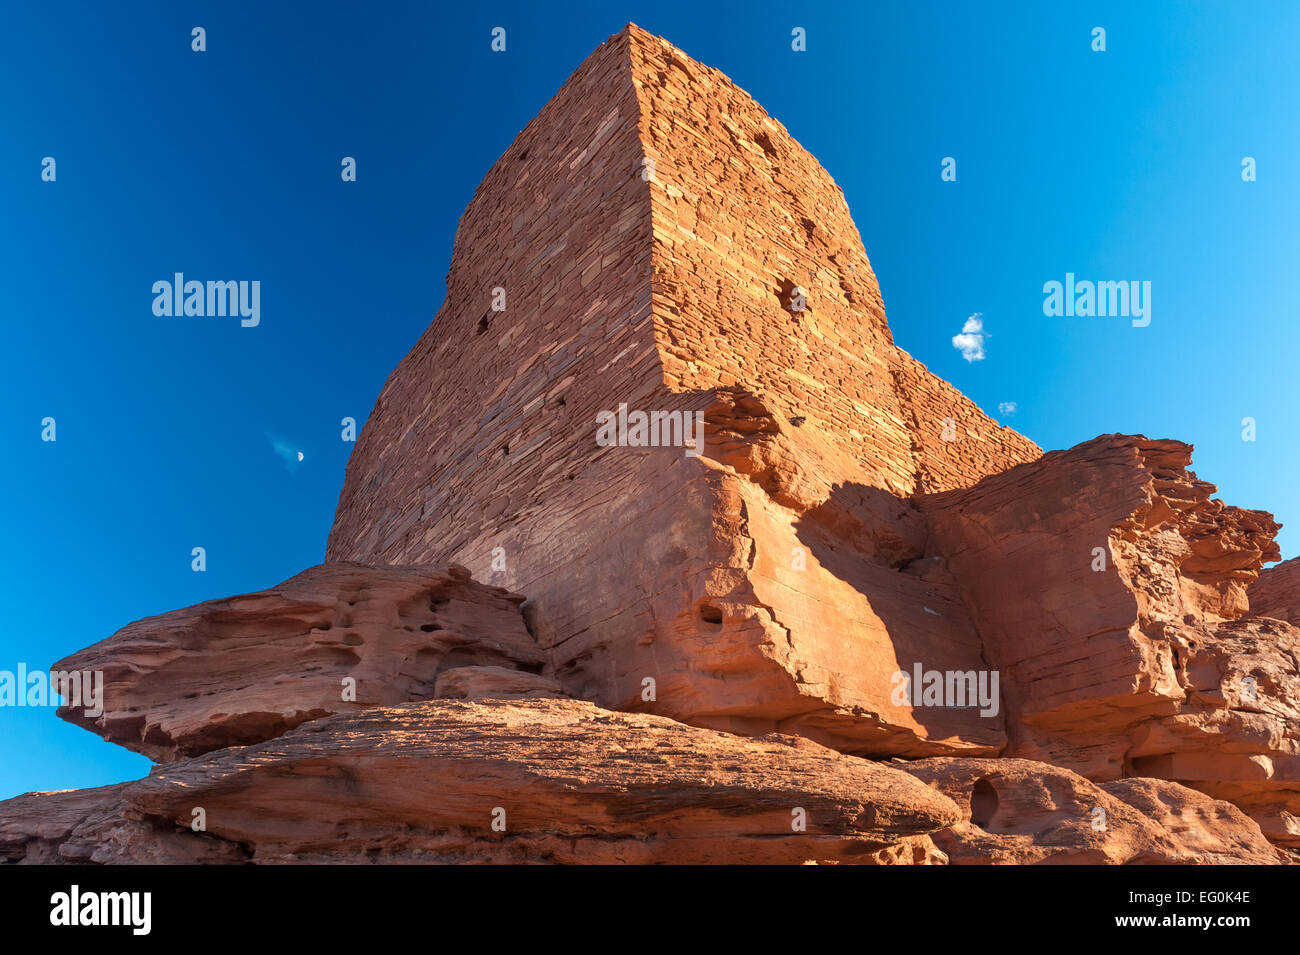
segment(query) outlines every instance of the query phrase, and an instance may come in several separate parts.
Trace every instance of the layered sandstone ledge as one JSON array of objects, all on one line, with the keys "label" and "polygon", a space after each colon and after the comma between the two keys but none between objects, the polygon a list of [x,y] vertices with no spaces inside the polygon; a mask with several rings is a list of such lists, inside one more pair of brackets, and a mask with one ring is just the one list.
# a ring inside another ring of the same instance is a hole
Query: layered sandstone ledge
[{"label": "layered sandstone ledge", "polygon": [[458,667],[499,668],[535,676],[545,660],[523,625],[518,609],[524,597],[472,582],[466,568],[388,568],[336,563],[314,567],[268,590],[203,604],[132,624],[106,640],[56,663],[55,670],[103,672],[105,705],[102,714],[89,718],[82,709],[64,707],[59,715],[160,763],[272,738],[308,720],[367,707],[435,697],[440,677]]},{"label": "layered sandstone ledge", "polygon": [[[169,764],[139,782],[83,792],[34,794],[0,804],[0,858],[31,862],[331,862],[792,863],[826,861],[886,864],[943,862],[927,835],[956,822],[959,810],[948,798],[899,769],[848,757],[798,738],[743,739],[642,714],[616,714],[579,701],[438,701],[368,709],[307,723],[273,740]],[[205,831],[193,830],[200,810]]]},{"label": "layered sandstone ledge", "polygon": [[1249,600],[1252,612],[1256,615],[1272,617],[1300,626],[1300,556],[1280,563],[1261,572],[1257,581],[1250,587]]},{"label": "layered sandstone ledge", "polygon": [[[1300,639],[1296,561],[1279,564],[1272,515],[1226,505],[1189,469],[1192,448],[1177,441],[1113,434],[1045,455],[894,346],[876,280],[841,192],[812,156],[728,78],[631,25],[594,52],[488,173],[460,222],[443,309],[386,383],[350,461],[324,563],[269,589],[144,619],[55,666],[104,673],[104,711],[68,706],[59,715],[160,763],[145,780],[78,793],[34,793],[0,804],[0,859],[22,862],[460,862],[1277,863],[1300,851]],[[703,447],[610,445],[596,441],[597,416],[621,408],[683,414],[702,428]]]}]

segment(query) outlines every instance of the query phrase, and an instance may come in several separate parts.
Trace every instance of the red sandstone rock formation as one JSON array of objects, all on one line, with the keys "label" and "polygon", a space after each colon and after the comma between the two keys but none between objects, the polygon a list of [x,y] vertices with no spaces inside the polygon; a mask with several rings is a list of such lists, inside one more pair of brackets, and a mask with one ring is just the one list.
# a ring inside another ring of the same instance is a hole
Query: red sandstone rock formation
[{"label": "red sandstone rock formation", "polygon": [[[728,78],[632,26],[594,52],[489,172],[460,222],[443,309],[385,385],[351,460],[324,563],[270,590],[148,618],[55,666],[105,672],[106,712],[60,714],[165,765],[142,781],[76,793],[32,794],[0,805],[0,857],[18,861],[402,861],[1036,863],[1067,862],[1273,862],[1300,848],[1300,684],[1295,561],[1260,573],[1278,554],[1271,515],[1225,505],[1189,470],[1189,445],[1115,434],[1049,454],[991,419],[893,344],[875,278],[841,193],[820,165]],[[598,422],[619,411],[674,413],[645,445],[598,441]],[[967,693],[997,677],[988,707]],[[207,832],[190,829],[194,809],[204,809]]]},{"label": "red sandstone rock formation", "polygon": [[1130,745],[1129,728],[1144,720],[1175,713],[1186,696],[1185,662],[1190,646],[1213,638],[1214,627],[1246,611],[1245,591],[1264,561],[1276,558],[1275,523],[1268,514],[1229,507],[1209,498],[1215,489],[1186,470],[1191,448],[1181,443],[1112,434],[989,478],[968,489],[932,496],[923,502],[931,530],[930,546],[954,574],[978,628],[987,660],[1005,676],[1010,754],[1046,759],[1099,779],[1119,777]]},{"label": "red sandstone rock formation", "polygon": [[1238,620],[1248,609],[1246,594],[1264,562],[1277,559],[1276,524],[1265,512],[1236,509],[1210,498],[1215,488],[1186,470],[1191,448],[1178,442],[1111,435],[990,477],[969,489],[931,496],[922,503],[932,530],[930,548],[943,555],[977,624],[986,658],[1004,677],[1008,740],[1004,755],[1030,757],[1073,769],[1098,782],[1134,775],[1175,780],[1241,806],[1281,845],[1300,845],[1300,803],[1296,651],[1300,649],[1300,630],[1276,619]]},{"label": "red sandstone rock formation", "polygon": [[[269,590],[206,603],[132,624],[113,636],[54,665],[54,670],[103,672],[105,709],[96,719],[66,707],[60,715],[160,763],[271,738],[303,722],[339,712],[438,696],[438,682],[457,666],[504,666],[538,682],[544,659],[524,627],[518,609],[523,597],[473,582],[465,568],[375,568],[337,562],[312,568]],[[445,684],[460,696],[466,692],[463,681]]]},{"label": "red sandstone rock formation", "polygon": [[[0,812],[0,855],[13,861],[122,862],[156,861],[347,862],[795,863],[813,860],[904,865],[945,861],[926,836],[957,821],[957,808],[949,799],[896,768],[854,758],[795,738],[744,739],[643,714],[615,714],[585,702],[561,700],[436,701],[370,709],[306,723],[270,742],[224,750],[161,767],[139,782],[78,793],[35,794],[11,801]],[[196,809],[202,809],[207,832],[192,832]]]},{"label": "red sandstone rock formation", "polygon": [[1251,612],[1257,616],[1266,616],[1287,621],[1300,627],[1300,556],[1277,564],[1260,572],[1259,578],[1250,588],[1248,594]]},{"label": "red sandstone rock formation", "polygon": [[242,847],[201,834],[171,822],[135,812],[124,801],[133,784],[120,784],[83,790],[31,793],[0,803],[0,863],[36,865],[61,864],[142,864],[165,865],[214,864],[246,864],[249,855]]},{"label": "red sandstone rock formation", "polygon": [[1125,761],[1128,774],[1173,779],[1239,806],[1257,820],[1266,835],[1281,847],[1300,849],[1300,666],[1300,629],[1276,620],[1254,619],[1191,632],[1180,676],[1187,697],[1174,714],[1137,726]]},{"label": "red sandstone rock formation", "polygon": [[962,821],[935,836],[935,842],[954,864],[1277,864],[1283,858],[1246,814],[1229,803],[1218,801],[1174,783],[1150,779],[1128,779],[1097,785],[1068,770],[1028,760],[931,758],[900,764],[906,770],[955,800],[962,811]]}]

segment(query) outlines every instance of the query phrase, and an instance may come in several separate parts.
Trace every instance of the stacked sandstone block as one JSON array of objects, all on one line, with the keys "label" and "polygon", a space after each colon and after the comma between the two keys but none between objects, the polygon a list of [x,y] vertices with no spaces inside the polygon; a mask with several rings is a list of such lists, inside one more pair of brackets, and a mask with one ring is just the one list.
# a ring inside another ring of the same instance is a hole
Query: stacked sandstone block
[{"label": "stacked sandstone block", "polygon": [[[633,26],[597,49],[490,171],[461,222],[443,309],[385,386],[353,456],[328,549],[330,559],[396,563],[455,562],[528,596],[529,619],[558,676],[572,692],[607,704],[745,732],[793,729],[857,752],[990,753],[1004,740],[1000,721],[926,712],[922,720],[890,701],[891,685],[875,675],[923,659],[927,665],[965,670],[980,665],[978,641],[948,580],[896,569],[918,553],[909,495],[963,486],[1041,454],[1035,444],[996,423],[892,343],[877,283],[840,190],[812,156],[729,79]],[[597,414],[620,406],[704,414],[708,439],[702,457],[674,448],[598,447]],[[865,494],[888,511],[890,545],[836,536],[846,498]],[[505,288],[506,311],[489,311],[494,288]],[[823,565],[853,565],[851,580]]]}]

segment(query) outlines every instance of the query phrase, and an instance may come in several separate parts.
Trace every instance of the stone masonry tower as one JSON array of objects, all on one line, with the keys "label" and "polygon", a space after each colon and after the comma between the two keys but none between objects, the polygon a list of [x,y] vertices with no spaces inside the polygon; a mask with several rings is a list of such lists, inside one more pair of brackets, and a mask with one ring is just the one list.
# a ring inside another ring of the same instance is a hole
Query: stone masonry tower
[{"label": "stone masonry tower", "polygon": [[[961,670],[981,667],[979,640],[950,578],[924,558],[926,531],[913,497],[960,488],[1042,454],[1032,442],[995,422],[893,343],[875,277],[841,191],[813,157],[727,77],[631,24],[596,50],[491,168],[459,223],[445,302],[431,325],[389,378],[353,453],[328,546],[329,559],[394,564],[461,563],[481,579],[527,594],[530,627],[564,685],[611,708],[646,710],[734,732],[797,731],[851,752],[993,754],[1005,743],[1003,724],[950,709],[921,713],[891,703],[883,673],[924,663]],[[707,438],[701,455],[680,447],[603,446],[596,441],[598,415],[619,409],[703,414]]]}]

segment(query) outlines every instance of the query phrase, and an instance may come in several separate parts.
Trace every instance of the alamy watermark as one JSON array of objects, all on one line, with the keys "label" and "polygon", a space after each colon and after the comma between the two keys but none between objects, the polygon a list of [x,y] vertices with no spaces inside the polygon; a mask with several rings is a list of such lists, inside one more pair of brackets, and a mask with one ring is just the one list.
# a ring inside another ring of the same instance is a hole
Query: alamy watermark
[{"label": "alamy watermark", "polygon": [[151,930],[152,893],[148,891],[113,892],[109,891],[82,891],[79,885],[73,884],[67,892],[56,892],[50,898],[51,909],[49,920],[51,925],[57,927],[95,926],[129,927],[136,936],[149,935]]},{"label": "alamy watermark", "polygon": [[704,415],[702,411],[628,411],[627,403],[620,403],[616,412],[606,410],[596,413],[596,444],[601,447],[684,447],[686,456],[700,456],[704,441]]},{"label": "alamy watermark", "polygon": [[955,671],[925,670],[921,663],[916,662],[911,673],[896,670],[891,679],[891,701],[895,706],[965,708],[978,706],[981,717],[993,717],[999,713],[999,671]]},{"label": "alamy watermark", "polygon": [[0,707],[57,707],[65,705],[83,711],[86,716],[96,718],[103,714],[103,671],[51,671],[48,675],[40,669],[29,671],[25,663],[18,663],[16,671],[0,670]]},{"label": "alamy watermark", "polygon": [[260,322],[260,281],[185,281],[183,273],[175,273],[172,281],[160,280],[153,283],[153,315],[161,317],[211,317],[240,316],[242,327],[256,327]]},{"label": "alamy watermark", "polygon": [[1053,280],[1044,284],[1042,290],[1046,297],[1043,304],[1043,314],[1050,317],[1132,317],[1132,327],[1145,327],[1151,323],[1151,282],[1131,280],[1107,281],[1076,280],[1074,273],[1068,272],[1064,283]]}]

